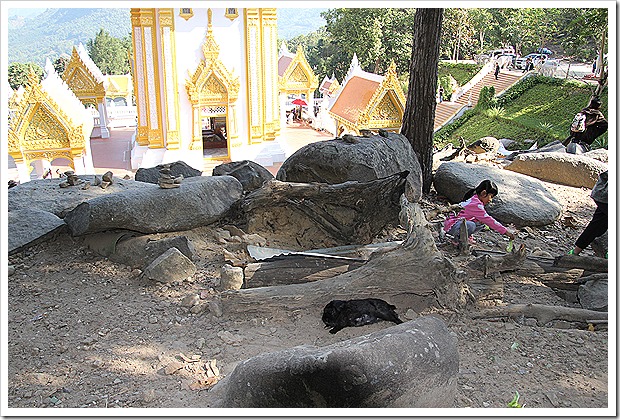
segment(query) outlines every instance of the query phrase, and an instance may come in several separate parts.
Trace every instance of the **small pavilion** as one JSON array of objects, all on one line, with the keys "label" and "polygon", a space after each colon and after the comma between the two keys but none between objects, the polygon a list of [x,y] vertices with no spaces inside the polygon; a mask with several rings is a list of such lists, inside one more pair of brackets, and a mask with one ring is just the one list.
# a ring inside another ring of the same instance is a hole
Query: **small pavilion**
[{"label": "small pavilion", "polygon": [[383,76],[363,71],[360,66],[356,55],[354,55],[350,68],[335,99],[330,107],[328,112],[336,122],[336,135],[340,136],[347,133],[359,135],[361,130],[369,130],[374,131],[381,129],[397,132],[401,126],[406,102],[406,98],[397,76],[395,62],[391,63],[385,75]]},{"label": "small pavilion", "polygon": [[299,98],[304,100],[307,104],[311,117],[314,117],[314,93],[318,86],[318,78],[314,73],[306,58],[301,45],[298,45],[295,55],[288,51],[286,44],[282,42],[278,58],[278,87],[280,102],[281,124],[286,125],[286,111],[294,105],[291,105],[292,100]]},{"label": "small pavilion", "polygon": [[29,73],[27,87],[21,88],[13,94],[9,101],[10,117],[8,131],[8,152],[16,164],[20,182],[27,182],[32,179],[31,172],[35,169],[37,177],[41,177],[51,166],[54,159],[62,159],[68,161],[62,165],[70,166],[78,175],[94,173],[90,143],[90,138],[93,128],[93,118],[91,114],[57,74],[49,58],[45,65],[46,76],[40,83],[34,71]]},{"label": "small pavilion", "polygon": [[84,46],[80,43],[77,47],[73,46],[72,55],[61,77],[78,98],[85,106],[94,110],[90,115],[95,115],[98,113],[99,120],[92,134],[93,137],[109,138],[107,107],[105,99],[108,86],[108,81],[97,66],[90,57]]}]

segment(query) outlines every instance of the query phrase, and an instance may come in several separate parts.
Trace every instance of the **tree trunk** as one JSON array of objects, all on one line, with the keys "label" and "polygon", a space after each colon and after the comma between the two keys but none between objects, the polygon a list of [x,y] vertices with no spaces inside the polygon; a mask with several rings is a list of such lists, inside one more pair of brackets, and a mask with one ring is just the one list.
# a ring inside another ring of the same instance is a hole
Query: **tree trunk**
[{"label": "tree trunk", "polygon": [[416,10],[414,21],[414,30],[408,93],[401,132],[409,140],[416,154],[422,170],[422,191],[427,194],[430,190],[432,179],[433,132],[436,104],[435,97],[438,75],[438,64],[441,28],[443,9],[420,8]]},{"label": "tree trunk", "polygon": [[603,90],[607,83],[607,77],[608,73],[605,67],[604,62],[604,49],[606,37],[604,31],[603,31],[600,49],[599,56],[597,60],[597,71],[600,74],[597,87],[595,91],[595,96],[600,96]]}]

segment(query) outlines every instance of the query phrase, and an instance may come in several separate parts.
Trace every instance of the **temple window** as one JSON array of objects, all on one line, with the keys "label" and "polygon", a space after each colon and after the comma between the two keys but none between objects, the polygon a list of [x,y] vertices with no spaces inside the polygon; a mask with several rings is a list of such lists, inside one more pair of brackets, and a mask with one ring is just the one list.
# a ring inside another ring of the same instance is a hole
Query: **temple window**
[{"label": "temple window", "polygon": [[238,17],[238,9],[236,8],[226,8],[225,11],[226,9],[225,17],[229,18],[231,21]]},{"label": "temple window", "polygon": [[192,8],[181,8],[179,14],[179,16],[187,20],[190,18],[194,15],[193,12]]}]

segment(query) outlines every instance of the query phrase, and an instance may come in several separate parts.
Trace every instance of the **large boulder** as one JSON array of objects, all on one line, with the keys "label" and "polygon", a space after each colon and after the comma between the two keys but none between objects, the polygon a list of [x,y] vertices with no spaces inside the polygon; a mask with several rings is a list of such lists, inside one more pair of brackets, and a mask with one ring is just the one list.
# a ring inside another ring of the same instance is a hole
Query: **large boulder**
[{"label": "large boulder", "polygon": [[583,154],[584,156],[592,158],[596,160],[598,160],[604,163],[608,163],[608,150],[603,148],[598,148],[600,149],[595,149],[587,152]]},{"label": "large boulder", "polygon": [[[182,161],[178,161],[170,164],[170,175],[175,178],[181,175],[186,178],[201,176],[202,172],[190,166],[186,163]],[[155,167],[149,168],[140,168],[137,170],[134,178],[137,181],[157,184],[160,177],[160,171],[164,166],[161,164]]]},{"label": "large boulder", "polygon": [[196,177],[183,180],[179,188],[163,189],[156,185],[144,183],[144,188],[94,198],[79,205],[65,216],[65,221],[74,236],[114,229],[123,229],[146,233],[169,232],[187,230],[213,223],[227,214],[231,207],[242,195],[242,186],[234,177],[228,176],[218,177]]},{"label": "large boulder", "polygon": [[489,179],[497,183],[499,194],[485,207],[489,214],[504,224],[514,224],[519,227],[528,226],[544,226],[554,222],[560,215],[562,207],[559,202],[541,181],[531,177],[489,166],[459,162],[445,162],[439,166],[434,176],[434,185],[437,193],[446,197],[450,202],[455,203],[461,202],[464,194],[470,189],[477,187],[482,180]]},{"label": "large boulder", "polygon": [[336,139],[312,143],[301,148],[283,162],[275,178],[281,181],[302,183],[315,182],[333,184],[339,184],[348,181],[370,181],[382,178],[405,171],[409,171],[405,193],[410,203],[420,200],[422,188],[422,177],[421,168],[414,152],[407,138],[403,135],[381,131],[381,135],[371,135],[366,137],[347,135]]},{"label": "large boulder", "polygon": [[579,286],[578,293],[579,302],[584,309],[607,312],[608,310],[608,279],[594,279],[586,282],[586,283]]},{"label": "large boulder", "polygon": [[505,166],[505,169],[523,174],[546,181],[574,187],[579,187],[592,188],[598,179],[599,174],[607,170],[607,165],[600,161],[586,156],[567,153],[555,152],[544,152],[540,153],[532,153],[522,154],[516,157],[512,162]]},{"label": "large boulder", "polygon": [[[59,184],[67,178],[58,178],[33,180],[19,185],[8,190],[8,211],[27,209],[38,210],[52,213],[63,219],[67,213],[83,202],[96,197],[107,196],[120,192],[139,189],[149,185],[142,182],[113,177],[113,182],[104,189],[100,187],[101,181],[101,176],[91,175],[79,175],[78,178],[84,182],[78,185],[61,188]],[[89,184],[88,188],[84,187]]]},{"label": "large boulder", "polygon": [[241,161],[225,163],[217,166],[213,169],[212,174],[214,176],[229,175],[235,177],[241,184],[245,193],[250,192],[262,187],[266,182],[274,178],[273,174],[268,170],[262,166],[252,161],[246,160]]},{"label": "large boulder", "polygon": [[455,399],[459,364],[456,336],[449,331],[443,321],[434,317],[423,317],[416,320],[383,329],[374,333],[344,341],[324,347],[302,346],[256,356],[237,365],[231,374],[219,382],[209,393],[215,407],[243,408],[359,407],[387,408],[392,407],[452,407]]},{"label": "large boulder", "polygon": [[13,254],[37,243],[65,230],[66,226],[65,222],[57,216],[52,213],[46,211],[35,209],[23,209],[8,212],[8,251],[9,255]]}]

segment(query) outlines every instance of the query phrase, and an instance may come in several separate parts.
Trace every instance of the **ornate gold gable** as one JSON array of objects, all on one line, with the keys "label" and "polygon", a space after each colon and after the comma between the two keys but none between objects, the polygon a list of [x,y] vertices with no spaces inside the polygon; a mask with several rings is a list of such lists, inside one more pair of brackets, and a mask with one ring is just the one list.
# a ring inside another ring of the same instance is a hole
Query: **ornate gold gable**
[{"label": "ornate gold gable", "polygon": [[90,103],[96,106],[97,102],[101,102],[105,96],[105,89],[103,81],[97,81],[96,77],[91,72],[81,58],[75,46],[74,45],[71,58],[65,70],[62,75],[62,78],[68,86],[81,101],[85,104]]},{"label": "ornate gold gable", "polygon": [[296,53],[288,67],[278,81],[279,90],[290,93],[303,92],[309,92],[314,90],[319,86],[318,78],[314,73],[306,58],[301,45],[298,45]]},{"label": "ornate gold gable", "polygon": [[406,102],[406,98],[399,82],[396,71],[396,64],[392,62],[387,71],[384,79],[376,90],[369,102],[367,107],[359,114],[357,130],[364,129],[376,129],[380,128],[393,129],[397,129],[401,127]]},{"label": "ornate gold gable", "polygon": [[186,81],[186,88],[188,92],[190,100],[193,105],[225,105],[229,102],[234,102],[237,100],[240,86],[238,77],[234,77],[232,73],[227,70],[225,66],[219,58],[219,46],[213,36],[211,24],[211,11],[209,8],[209,24],[205,41],[202,47],[204,58],[199,64],[195,72],[189,75],[189,80]]},{"label": "ornate gold gable", "polygon": [[85,149],[84,125],[77,126],[48,94],[42,90],[36,75],[32,71],[28,78],[28,84],[22,98],[16,105],[15,112],[9,124],[8,137],[8,152],[16,162],[23,162],[27,164],[31,161],[42,159],[52,160],[56,158],[68,158],[71,162],[70,164],[73,168],[73,158],[81,155]]}]

